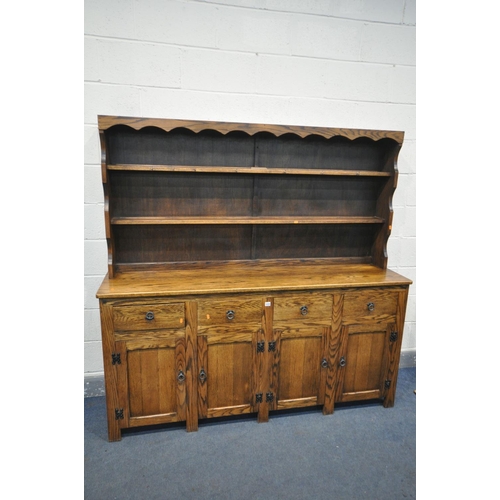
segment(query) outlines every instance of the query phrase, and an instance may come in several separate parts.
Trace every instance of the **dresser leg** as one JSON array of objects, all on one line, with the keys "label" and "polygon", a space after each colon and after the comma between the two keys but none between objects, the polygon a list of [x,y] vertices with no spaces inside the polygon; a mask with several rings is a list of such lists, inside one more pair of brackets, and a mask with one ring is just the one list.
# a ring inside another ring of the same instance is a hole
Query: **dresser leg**
[{"label": "dresser leg", "polygon": [[108,413],[108,441],[111,442],[121,441],[121,429],[119,425],[119,421],[118,423],[115,418],[114,413],[111,417]]},{"label": "dresser leg", "polygon": [[268,404],[262,402],[259,406],[258,417],[257,421],[259,422],[257,423],[265,423],[269,421],[269,409]]}]

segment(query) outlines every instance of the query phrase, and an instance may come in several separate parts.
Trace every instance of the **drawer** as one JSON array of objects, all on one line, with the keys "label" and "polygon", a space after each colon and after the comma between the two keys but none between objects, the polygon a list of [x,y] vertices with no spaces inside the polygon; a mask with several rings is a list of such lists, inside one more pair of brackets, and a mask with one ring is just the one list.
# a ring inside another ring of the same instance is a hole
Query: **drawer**
[{"label": "drawer", "polygon": [[298,295],[276,297],[274,301],[274,322],[275,326],[280,326],[277,324],[295,324],[310,323],[331,325],[333,302],[333,295],[327,294],[316,295],[306,294],[300,294]]},{"label": "drawer", "polygon": [[236,325],[256,324],[260,325],[263,313],[263,302],[261,298],[239,298],[210,299],[198,301],[198,326],[203,327],[227,325],[225,326]]},{"label": "drawer", "polygon": [[396,320],[398,296],[398,293],[390,290],[370,289],[366,290],[345,293],[344,297],[343,314],[343,324],[357,324],[367,322],[392,322]]},{"label": "drawer", "polygon": [[120,306],[113,307],[113,319],[115,331],[135,331],[165,329],[176,329],[184,327],[185,323],[185,312],[184,303],[170,303],[168,304],[155,304],[153,305],[143,304]]}]

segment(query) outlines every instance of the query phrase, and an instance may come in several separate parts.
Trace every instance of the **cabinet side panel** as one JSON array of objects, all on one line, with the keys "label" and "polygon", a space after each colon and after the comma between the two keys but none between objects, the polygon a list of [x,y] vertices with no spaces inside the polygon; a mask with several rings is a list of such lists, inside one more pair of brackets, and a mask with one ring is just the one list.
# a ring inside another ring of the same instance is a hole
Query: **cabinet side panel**
[{"label": "cabinet side panel", "polygon": [[116,417],[115,411],[120,409],[120,400],[118,390],[119,384],[116,366],[112,364],[112,355],[115,349],[113,319],[112,306],[100,301],[100,310],[103,357],[107,413],[108,431],[108,437],[109,441],[119,441],[121,438],[120,424]]},{"label": "cabinet side panel", "polygon": [[390,407],[394,406],[401,350],[408,294],[408,287],[404,290],[399,292],[398,307],[396,318],[396,339],[389,342],[388,368],[387,379],[390,380],[390,386],[384,398],[384,407]]}]

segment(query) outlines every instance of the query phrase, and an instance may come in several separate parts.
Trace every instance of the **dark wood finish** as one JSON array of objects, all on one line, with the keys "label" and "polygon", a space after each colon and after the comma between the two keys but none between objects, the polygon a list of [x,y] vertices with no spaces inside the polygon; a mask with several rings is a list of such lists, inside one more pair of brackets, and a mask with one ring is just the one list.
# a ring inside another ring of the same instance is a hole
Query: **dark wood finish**
[{"label": "dark wood finish", "polygon": [[100,300],[109,441],[119,440],[123,428],[171,422],[185,422],[187,431],[197,431],[200,419],[254,413],[258,422],[267,422],[275,410],[321,405],[324,414],[333,414],[335,402],[378,398],[389,408],[394,402],[408,288],[411,281],[387,269],[387,241],[392,228],[392,196],[397,184],[397,156],[405,134],[401,132],[114,117],[99,117],[106,239],[108,246],[108,273],[96,295]]},{"label": "dark wood finish", "polygon": [[267,132],[278,137],[290,133],[304,138],[312,135],[316,135],[328,138],[339,136],[353,140],[361,137],[365,137],[375,140],[390,138],[402,145],[404,132],[357,129],[313,127],[241,123],[183,120],[112,116],[98,116],[99,130],[106,130],[117,125],[124,125],[136,130],[140,130],[149,127],[157,128],[168,132],[178,128],[182,128],[197,133],[206,130],[214,130],[224,134],[235,131],[242,131],[250,135],[263,132]]},{"label": "dark wood finish", "polygon": [[[384,269],[387,265],[386,246],[392,223],[391,199],[397,182],[396,160],[404,136],[402,132],[335,129],[308,127],[114,117],[99,117],[102,155],[102,174],[105,198],[105,224],[108,247],[109,276],[113,278],[120,266],[134,264],[244,260],[271,260],[283,258],[313,259],[317,258],[362,259]],[[215,244],[207,244],[207,240],[214,240]]]}]

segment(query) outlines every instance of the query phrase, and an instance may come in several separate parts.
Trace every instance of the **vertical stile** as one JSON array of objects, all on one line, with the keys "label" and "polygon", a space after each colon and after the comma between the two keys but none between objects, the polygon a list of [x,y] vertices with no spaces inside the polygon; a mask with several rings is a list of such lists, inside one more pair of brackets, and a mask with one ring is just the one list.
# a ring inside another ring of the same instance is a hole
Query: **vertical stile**
[{"label": "vertical stile", "polygon": [[197,349],[197,303],[193,301],[189,301],[185,303],[186,327],[186,388],[187,395],[186,418],[187,429],[189,432],[198,430],[198,375],[199,370],[196,353]]}]

